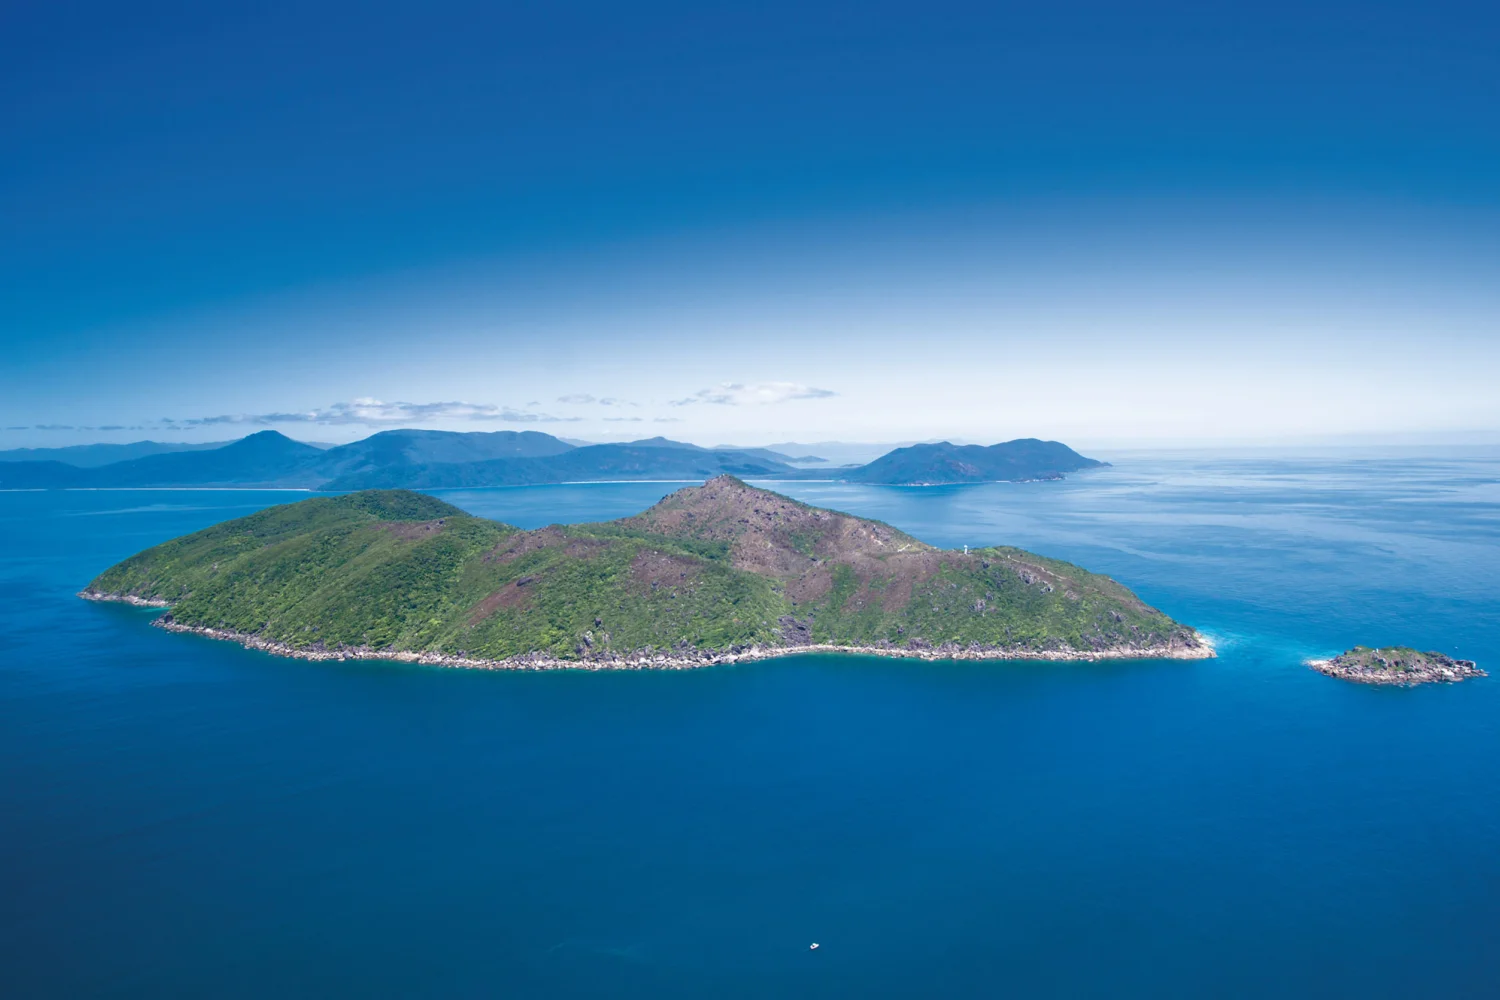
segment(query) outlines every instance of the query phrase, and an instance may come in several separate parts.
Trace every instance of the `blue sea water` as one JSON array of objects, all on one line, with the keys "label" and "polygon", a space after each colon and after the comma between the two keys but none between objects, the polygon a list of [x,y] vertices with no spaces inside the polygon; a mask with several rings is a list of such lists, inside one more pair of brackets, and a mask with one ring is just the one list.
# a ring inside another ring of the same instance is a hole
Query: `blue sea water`
[{"label": "blue sea water", "polygon": [[[938,545],[1013,543],[1111,574],[1220,644],[1215,661],[1093,664],[925,663],[814,655],[698,672],[517,674],[292,661],[149,628],[150,611],[80,602],[72,594],[99,570],[147,545],[302,494],[198,491],[0,493],[0,993],[7,997],[1296,997],[1492,997],[1500,994],[1500,678],[1387,691],[1325,679],[1302,664],[1361,641],[1439,648],[1500,668],[1500,460],[1488,456],[1270,459],[1239,456],[1133,455],[1065,482],[916,489],[801,483],[780,487],[801,499],[888,521]],[[528,527],[630,514],[674,488],[668,484],[609,484],[446,492],[464,509]]]}]

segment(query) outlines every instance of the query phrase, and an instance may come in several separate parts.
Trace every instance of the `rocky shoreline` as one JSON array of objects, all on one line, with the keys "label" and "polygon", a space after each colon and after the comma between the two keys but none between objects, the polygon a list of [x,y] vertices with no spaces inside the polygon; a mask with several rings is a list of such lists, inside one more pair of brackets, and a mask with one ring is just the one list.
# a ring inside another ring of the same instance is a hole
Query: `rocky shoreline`
[{"label": "rocky shoreline", "polygon": [[124,603],[132,606],[162,609],[170,607],[170,603],[161,599],[148,599],[128,594],[113,594],[92,590],[79,591],[78,596],[86,600],[101,602]]},{"label": "rocky shoreline", "polygon": [[[961,647],[954,643],[918,648],[886,646],[844,646],[828,644],[805,644],[785,646],[751,646],[719,651],[684,649],[669,651],[644,651],[630,654],[596,653],[573,660],[533,652],[503,659],[474,658],[434,652],[401,651],[363,647],[297,647],[244,632],[179,623],[168,613],[157,618],[152,625],[168,631],[202,636],[285,657],[315,661],[378,660],[469,669],[534,671],[557,670],[680,670],[752,662],[795,654],[825,652],[927,660],[1021,660],[1083,662],[1128,659],[1204,659],[1216,656],[1213,646],[1196,631],[1166,645],[1095,650],[1043,650]],[[169,603],[86,590],[78,595],[87,600],[120,602],[144,607],[167,608]]]},{"label": "rocky shoreline", "polygon": [[1472,678],[1488,676],[1487,672],[1478,668],[1474,661],[1453,658],[1439,652],[1424,652],[1406,647],[1390,647],[1376,648],[1358,646],[1332,659],[1317,659],[1308,661],[1308,666],[1328,676],[1357,683],[1409,687],[1427,683],[1453,683]]}]

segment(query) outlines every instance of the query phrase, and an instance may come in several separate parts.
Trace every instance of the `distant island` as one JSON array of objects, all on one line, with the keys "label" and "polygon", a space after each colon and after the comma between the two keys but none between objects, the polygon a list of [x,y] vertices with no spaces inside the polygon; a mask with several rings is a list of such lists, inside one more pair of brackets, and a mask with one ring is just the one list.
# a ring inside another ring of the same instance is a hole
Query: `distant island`
[{"label": "distant island", "polygon": [[428,489],[515,486],[588,481],[701,480],[724,474],[761,479],[829,479],[872,484],[912,485],[1057,479],[1068,473],[1104,465],[1056,442],[1022,439],[986,447],[938,443],[899,448],[863,466],[808,469],[808,457],[794,457],[764,448],[707,448],[659,437],[621,444],[577,444],[536,431],[454,432],[404,429],[381,432],[350,444],[324,448],[298,442],[275,431],[263,431],[224,445],[209,447],[168,446],[153,442],[0,453],[0,489],[275,487],[339,492],[372,489]]},{"label": "distant island", "polygon": [[1309,661],[1309,665],[1325,675],[1359,683],[1382,685],[1413,686],[1425,683],[1450,683],[1488,675],[1472,661],[1452,658],[1439,652],[1424,652],[1408,647],[1386,647],[1376,648],[1358,646],[1331,659]]},{"label": "distant island", "polygon": [[828,650],[929,658],[1083,660],[1113,658],[1204,658],[1214,651],[1194,630],[1175,622],[1109,578],[1011,547],[941,551],[883,523],[814,507],[721,475],[704,484],[675,492],[641,514],[614,521],[525,531],[467,514],[436,498],[404,490],[366,491],[278,506],[155,546],[103,572],[79,596],[169,608],[156,624],[286,655],[312,659],[377,658],[459,666],[519,669],[685,667],[745,661],[798,651]]},{"label": "distant island", "polygon": [[915,445],[897,449],[841,477],[852,482],[909,485],[929,485],[1007,481],[1027,481],[1060,479],[1070,472],[1103,467],[1106,463],[1084,457],[1062,443],[1032,439],[1021,439],[987,447],[974,445],[960,446],[945,442]]}]

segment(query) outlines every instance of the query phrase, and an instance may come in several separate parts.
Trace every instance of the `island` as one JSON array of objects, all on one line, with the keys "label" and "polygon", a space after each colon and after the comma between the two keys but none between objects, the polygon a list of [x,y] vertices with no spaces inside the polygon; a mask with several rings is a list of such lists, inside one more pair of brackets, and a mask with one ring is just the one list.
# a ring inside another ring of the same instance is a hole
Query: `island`
[{"label": "island", "polygon": [[155,624],[279,654],[310,659],[390,659],[451,666],[523,669],[683,668],[747,661],[802,651],[838,651],[921,658],[1073,660],[1212,657],[1214,649],[1197,632],[1169,618],[1108,577],[1008,546],[941,551],[889,525],[807,505],[725,475],[674,493],[640,514],[609,522],[524,530],[473,516],[435,497],[405,490],[371,490],[277,506],[149,548],[100,574],[79,596],[166,608]]},{"label": "island", "polygon": [[899,448],[861,467],[846,471],[839,477],[851,482],[896,485],[943,485],[990,482],[1020,482],[1063,479],[1067,473],[1105,467],[1107,463],[1085,457],[1060,442],[1034,439],[1019,439],[989,446],[969,445],[959,446],[946,441]]},{"label": "island", "polygon": [[1359,683],[1380,685],[1413,686],[1426,683],[1450,683],[1487,675],[1474,661],[1455,659],[1439,652],[1424,652],[1408,647],[1356,647],[1331,659],[1315,659],[1308,662],[1310,667],[1328,676]]}]

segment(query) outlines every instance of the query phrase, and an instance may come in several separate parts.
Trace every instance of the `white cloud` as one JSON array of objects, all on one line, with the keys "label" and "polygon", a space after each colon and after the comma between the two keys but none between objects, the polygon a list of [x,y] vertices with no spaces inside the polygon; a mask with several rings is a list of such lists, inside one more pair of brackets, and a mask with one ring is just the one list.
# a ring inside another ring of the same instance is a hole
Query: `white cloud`
[{"label": "white cloud", "polygon": [[489,404],[477,404],[458,401],[429,403],[389,402],[363,396],[352,401],[335,403],[325,408],[301,412],[225,415],[203,418],[163,419],[165,426],[186,427],[229,424],[275,425],[280,424],[359,425],[374,426],[442,421],[465,421],[523,423],[547,423],[573,421],[577,419]]},{"label": "white cloud", "polygon": [[585,393],[576,393],[558,397],[557,402],[570,405],[582,405],[597,404],[603,406],[637,406],[638,404],[633,403],[613,397],[598,397]]},{"label": "white cloud", "polygon": [[767,405],[793,400],[826,398],[837,396],[836,392],[792,382],[773,381],[749,384],[725,382],[714,388],[701,390],[689,397],[671,401],[672,406],[682,406],[703,403],[734,406],[747,405]]},{"label": "white cloud", "polygon": [[94,425],[52,424],[37,424],[33,425],[21,425],[5,426],[4,431],[25,431],[29,430],[50,431],[94,431],[109,432],[126,430],[137,431],[149,429],[146,425],[126,425],[116,424]]}]

